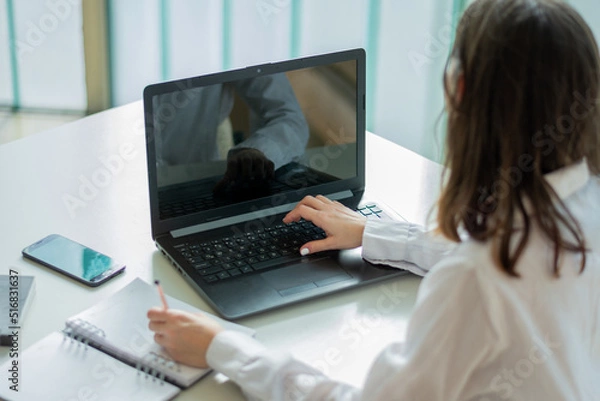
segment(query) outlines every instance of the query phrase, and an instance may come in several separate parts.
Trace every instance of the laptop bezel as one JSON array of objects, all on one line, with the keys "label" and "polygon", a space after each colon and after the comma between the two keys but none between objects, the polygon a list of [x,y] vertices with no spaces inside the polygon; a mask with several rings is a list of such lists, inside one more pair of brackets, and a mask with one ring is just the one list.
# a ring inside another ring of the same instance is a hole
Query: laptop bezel
[{"label": "laptop bezel", "polygon": [[172,92],[256,77],[261,75],[278,73],[347,61],[356,61],[357,74],[356,93],[356,128],[357,176],[296,191],[288,196],[284,203],[296,203],[306,195],[327,194],[350,190],[354,194],[361,194],[365,187],[365,162],[366,58],[363,48],[343,51],[267,64],[257,65],[239,69],[148,85],[143,91],[147,160],[152,239],[157,238],[176,230],[228,217],[254,212],[258,210],[264,214],[273,203],[273,198],[267,197],[184,216],[161,220],[159,214],[156,157],[154,142],[154,119],[152,97]]}]

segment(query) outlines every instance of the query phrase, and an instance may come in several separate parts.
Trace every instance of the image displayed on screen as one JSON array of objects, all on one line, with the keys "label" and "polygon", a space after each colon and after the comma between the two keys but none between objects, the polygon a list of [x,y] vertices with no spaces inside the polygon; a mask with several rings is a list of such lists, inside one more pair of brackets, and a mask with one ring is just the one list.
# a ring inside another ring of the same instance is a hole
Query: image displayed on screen
[{"label": "image displayed on screen", "polygon": [[46,263],[59,268],[75,276],[90,280],[102,274],[111,269],[113,261],[110,257],[106,256],[65,238],[58,236],[29,252],[32,256]]},{"label": "image displayed on screen", "polygon": [[215,208],[357,176],[356,127],[357,87],[357,66],[355,60],[257,77],[227,83],[187,89],[153,96],[154,134],[160,219],[166,219],[186,215]]}]

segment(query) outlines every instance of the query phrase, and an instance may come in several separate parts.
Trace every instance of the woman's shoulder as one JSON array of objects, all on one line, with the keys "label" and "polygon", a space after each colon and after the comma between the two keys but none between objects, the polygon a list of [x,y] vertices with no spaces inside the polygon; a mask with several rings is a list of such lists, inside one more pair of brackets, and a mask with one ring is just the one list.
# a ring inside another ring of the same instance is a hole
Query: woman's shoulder
[{"label": "woman's shoulder", "polygon": [[488,241],[484,242],[468,239],[457,245],[454,250],[447,257],[443,259],[435,266],[431,269],[430,273],[435,273],[439,274],[460,276],[466,278],[469,276],[481,276],[484,271],[493,271],[494,263],[492,257],[491,243]]},{"label": "woman's shoulder", "polygon": [[490,248],[488,244],[469,240],[461,243],[448,255],[437,263],[429,272],[425,278],[423,284],[424,289],[432,287],[442,287],[454,295],[460,296],[460,293],[453,291],[453,288],[468,288],[470,292],[476,291],[477,293],[483,287],[487,287],[489,283],[495,282],[492,278],[494,274]]}]

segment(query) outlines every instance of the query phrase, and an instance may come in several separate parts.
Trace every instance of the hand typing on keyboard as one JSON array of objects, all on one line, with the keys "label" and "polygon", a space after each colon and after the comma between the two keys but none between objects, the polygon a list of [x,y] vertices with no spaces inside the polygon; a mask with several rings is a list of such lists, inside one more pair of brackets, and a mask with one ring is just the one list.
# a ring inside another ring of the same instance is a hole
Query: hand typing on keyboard
[{"label": "hand typing on keyboard", "polygon": [[297,206],[284,217],[283,222],[288,223],[295,222],[303,219],[311,222],[325,231],[327,237],[323,239],[311,241],[301,246],[300,252],[304,255],[327,250],[349,249],[357,247],[361,245],[364,230],[366,222],[366,218],[358,213],[346,207],[337,201],[333,201],[323,196],[319,195],[315,197],[311,196],[305,197]]}]

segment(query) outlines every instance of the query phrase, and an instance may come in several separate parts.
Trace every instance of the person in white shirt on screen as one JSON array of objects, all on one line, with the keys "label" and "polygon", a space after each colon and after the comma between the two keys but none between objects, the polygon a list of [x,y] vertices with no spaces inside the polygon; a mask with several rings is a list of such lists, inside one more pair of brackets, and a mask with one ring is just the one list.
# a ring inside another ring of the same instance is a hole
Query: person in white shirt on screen
[{"label": "person in white shirt on screen", "polygon": [[230,115],[233,110],[236,92],[249,108],[249,132],[244,140],[228,151],[227,158],[227,169],[220,188],[238,180],[263,179],[271,178],[273,171],[304,154],[309,135],[308,125],[291,85],[284,73],[264,75],[223,84],[215,84],[200,88],[186,89],[183,83],[181,91],[155,96],[153,102],[155,113],[157,165],[169,166],[220,160],[217,142],[217,129]]},{"label": "person in white shirt on screen", "polygon": [[[307,253],[362,246],[364,259],[393,266],[399,261],[409,261],[429,270],[421,285],[404,343],[389,344],[374,361],[362,389],[336,382],[291,356],[269,350],[252,338],[222,329],[208,318],[155,308],[147,312],[155,338],[176,360],[193,365],[209,366],[231,378],[251,400],[364,400],[489,401],[493,400],[600,401],[600,61],[598,46],[589,27],[571,5],[555,0],[477,0],[467,10],[461,20],[444,79],[448,117],[445,182],[438,205],[437,228],[433,235],[412,224],[365,221],[352,211],[321,196],[306,198],[284,218],[284,223],[304,218],[325,229],[328,238],[303,245]],[[440,233],[450,241],[439,240]]]}]

